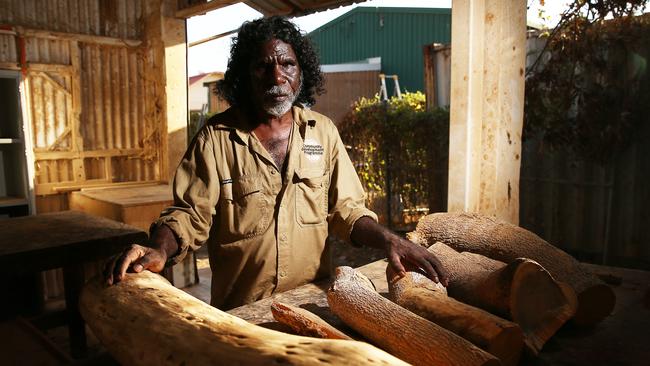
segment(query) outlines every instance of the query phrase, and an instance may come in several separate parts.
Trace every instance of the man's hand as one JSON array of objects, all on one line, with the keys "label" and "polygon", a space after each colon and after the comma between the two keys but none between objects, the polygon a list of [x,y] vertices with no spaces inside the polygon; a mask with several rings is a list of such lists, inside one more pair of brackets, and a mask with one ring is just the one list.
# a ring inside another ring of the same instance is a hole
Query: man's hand
[{"label": "man's hand", "polygon": [[177,253],[179,246],[175,236],[171,229],[165,225],[160,225],[152,232],[149,247],[134,244],[121,254],[114,257],[107,262],[103,272],[105,281],[109,286],[122,280],[126,272],[131,268],[134,272],[138,273],[146,269],[152,272],[158,273],[164,269],[167,259]]},{"label": "man's hand", "polygon": [[377,248],[385,248],[389,264],[398,275],[402,278],[406,273],[406,267],[419,269],[428,277],[435,282],[441,282],[444,286],[448,286],[448,275],[442,264],[435,255],[431,253],[423,247],[397,235],[368,217],[363,217],[357,220],[352,231],[351,236],[352,241],[356,243]]},{"label": "man's hand", "polygon": [[129,268],[138,273],[146,269],[151,271],[157,273],[163,270],[167,259],[167,255],[163,250],[146,247],[137,244],[133,244],[121,254],[114,257],[108,261],[104,269],[104,278],[108,286],[120,282]]},{"label": "man's hand", "polygon": [[421,246],[394,234],[390,233],[395,237],[388,240],[387,247],[387,258],[390,265],[397,274],[402,278],[406,273],[406,267],[411,268],[420,268],[429,278],[435,282],[440,282],[445,288],[448,284],[448,276],[443,266],[436,256]]}]

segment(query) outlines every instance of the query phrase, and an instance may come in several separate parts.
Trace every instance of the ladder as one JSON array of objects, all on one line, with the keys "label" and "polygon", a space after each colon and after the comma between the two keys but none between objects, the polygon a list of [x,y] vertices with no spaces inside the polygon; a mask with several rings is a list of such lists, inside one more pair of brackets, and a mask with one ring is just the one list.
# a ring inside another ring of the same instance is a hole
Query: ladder
[{"label": "ladder", "polygon": [[380,75],[379,73],[380,83],[380,98],[383,102],[383,100],[388,100],[387,90],[386,83],[386,77],[389,77],[393,79],[395,88],[394,93],[398,98],[398,99],[402,99],[401,91],[399,86],[398,75],[388,75],[381,73]]}]

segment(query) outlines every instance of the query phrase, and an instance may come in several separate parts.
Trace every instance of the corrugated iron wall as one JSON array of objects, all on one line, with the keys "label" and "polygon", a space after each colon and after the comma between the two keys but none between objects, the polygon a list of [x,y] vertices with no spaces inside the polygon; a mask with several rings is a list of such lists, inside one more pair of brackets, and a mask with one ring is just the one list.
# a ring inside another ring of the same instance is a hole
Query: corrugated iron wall
[{"label": "corrugated iron wall", "polygon": [[142,40],[144,36],[144,1],[138,0],[0,0],[0,68],[22,70],[25,76],[26,108],[32,135],[31,140],[35,155],[35,194],[49,195],[88,186],[117,183],[155,181],[160,179],[163,127],[162,121],[155,116],[161,111],[155,98],[160,89],[158,78],[150,72],[154,67],[154,57]]},{"label": "corrugated iron wall", "polygon": [[[422,47],[434,43],[449,43],[451,38],[451,9],[403,8],[380,8],[358,7],[311,32],[310,36],[319,49],[322,64],[336,64],[356,61],[374,57],[382,57],[382,73],[399,75],[400,89],[410,91],[424,91],[424,81]],[[392,80],[387,89],[393,90]]]},{"label": "corrugated iron wall", "polygon": [[362,97],[371,98],[378,92],[379,86],[379,71],[358,71],[356,72],[340,72],[324,73],[325,79],[325,88],[326,92],[322,95],[316,97],[316,103],[313,108],[316,111],[323,114],[331,119],[334,123],[338,125],[346,114],[350,112],[352,104]]},{"label": "corrugated iron wall", "polygon": [[0,0],[0,23],[10,24],[67,33],[76,33],[119,38],[141,39],[143,30],[142,16],[143,12],[143,0]]}]

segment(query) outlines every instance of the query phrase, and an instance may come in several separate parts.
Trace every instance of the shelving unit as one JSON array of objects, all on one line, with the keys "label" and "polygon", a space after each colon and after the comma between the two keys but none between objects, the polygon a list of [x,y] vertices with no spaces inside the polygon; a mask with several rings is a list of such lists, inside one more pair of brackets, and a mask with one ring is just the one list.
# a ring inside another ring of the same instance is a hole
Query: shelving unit
[{"label": "shelving unit", "polygon": [[32,211],[27,167],[26,148],[24,136],[20,103],[20,72],[0,70],[0,218],[29,215]]}]

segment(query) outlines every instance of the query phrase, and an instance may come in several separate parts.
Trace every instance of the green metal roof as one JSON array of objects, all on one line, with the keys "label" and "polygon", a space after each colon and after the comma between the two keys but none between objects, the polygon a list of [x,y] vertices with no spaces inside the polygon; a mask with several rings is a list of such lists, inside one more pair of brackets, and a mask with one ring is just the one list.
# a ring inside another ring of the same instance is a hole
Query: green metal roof
[{"label": "green metal roof", "polygon": [[[423,46],[433,43],[451,43],[451,9],[441,8],[405,8],[383,7],[357,7],[309,33],[319,50],[322,64],[331,64],[346,63],[373,57],[381,57],[382,72],[388,74],[398,74],[401,90],[415,91],[424,89]],[[393,86],[388,84],[388,89],[392,92]]]}]

